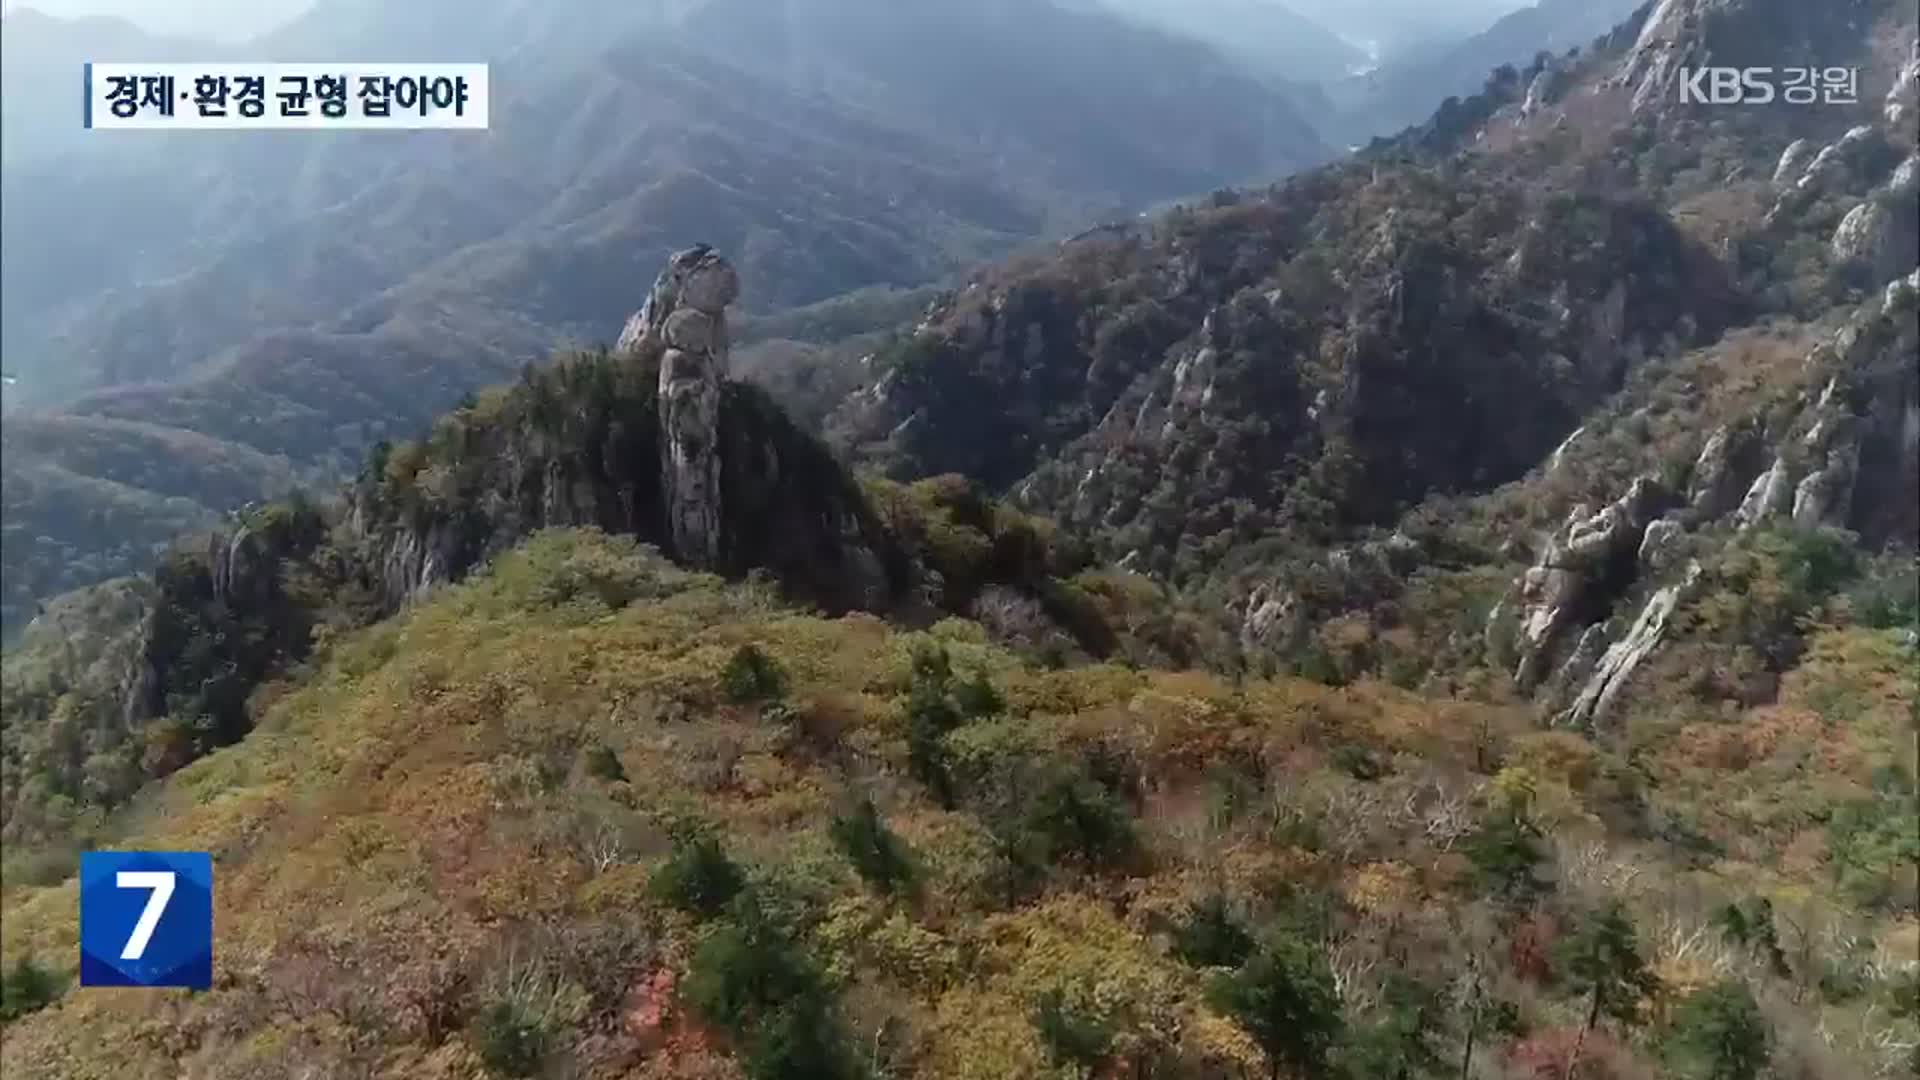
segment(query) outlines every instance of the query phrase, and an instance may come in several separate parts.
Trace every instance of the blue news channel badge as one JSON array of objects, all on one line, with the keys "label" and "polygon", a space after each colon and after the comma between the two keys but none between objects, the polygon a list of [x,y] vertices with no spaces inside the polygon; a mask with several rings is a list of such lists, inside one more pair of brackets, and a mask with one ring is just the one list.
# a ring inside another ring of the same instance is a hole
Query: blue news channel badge
[{"label": "blue news channel badge", "polygon": [[487,130],[489,123],[490,86],[488,64],[400,63],[263,63],[211,62],[203,63],[84,63],[84,128],[106,130]]},{"label": "blue news channel badge", "polygon": [[213,910],[211,856],[204,852],[95,852],[82,854],[80,870],[80,982],[82,986],[210,988],[212,978]]}]

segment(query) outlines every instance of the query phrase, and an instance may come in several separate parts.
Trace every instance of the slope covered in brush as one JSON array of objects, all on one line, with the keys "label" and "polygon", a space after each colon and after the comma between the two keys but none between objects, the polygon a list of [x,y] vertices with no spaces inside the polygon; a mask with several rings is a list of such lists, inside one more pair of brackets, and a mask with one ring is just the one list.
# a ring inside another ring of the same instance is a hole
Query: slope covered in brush
[{"label": "slope covered in brush", "polygon": [[[673,567],[621,538],[548,531],[403,616],[329,642],[298,677],[271,685],[247,740],[178,771],[105,825],[113,846],[212,850],[218,869],[217,985],[204,994],[58,990],[74,950],[73,884],[9,888],[3,933],[11,986],[54,987],[0,1036],[7,1071],[51,1077],[358,1075],[402,1077],[1066,1077],[1105,1070],[1221,1080],[1250,1073],[1358,1078],[1459,1068],[1482,1077],[1710,1075],[1730,1060],[1769,1062],[1775,1076],[1893,1076],[1910,1042],[1912,924],[1876,916],[1914,898],[1896,815],[1913,797],[1885,764],[1909,735],[1912,687],[1895,675],[1885,634],[1834,625],[1773,707],[1693,724],[1669,748],[1633,764],[1575,734],[1535,730],[1524,709],[1423,699],[1374,683],[1350,689],[1094,666],[1047,671],[987,643],[981,626],[953,619],[914,634],[861,615],[830,621]],[[1816,718],[1837,693],[1855,710],[1842,730]],[[1599,1024],[1587,1032],[1595,977],[1612,980]],[[1824,825],[1796,816],[1817,803],[1835,807]],[[1294,1000],[1283,1026],[1260,1002]],[[1730,1001],[1740,1036],[1723,1046]]]},{"label": "slope covered in brush", "polygon": [[[52,605],[6,656],[5,745],[0,750],[0,823],[14,873],[33,879],[70,870],[73,853],[98,838],[102,812],[118,807],[142,785],[243,737],[253,728],[260,685],[296,668],[333,638],[369,624],[474,571],[544,528],[585,526],[673,551],[662,492],[658,356],[565,355],[447,416],[419,443],[376,447],[356,481],[326,502],[298,496],[237,514],[224,528],[177,542],[152,573],[114,585]],[[717,572],[762,579],[773,594],[830,612],[862,610],[922,625],[948,612],[996,611],[1007,641],[1054,664],[1089,655],[1187,661],[1198,652],[1199,627],[1178,623],[1163,589],[1149,582],[1105,575],[1048,523],[997,504],[960,476],[906,484],[856,481],[830,453],[753,386],[726,384],[718,426],[723,544]],[[575,591],[616,599],[627,594],[590,562],[573,567]]]}]

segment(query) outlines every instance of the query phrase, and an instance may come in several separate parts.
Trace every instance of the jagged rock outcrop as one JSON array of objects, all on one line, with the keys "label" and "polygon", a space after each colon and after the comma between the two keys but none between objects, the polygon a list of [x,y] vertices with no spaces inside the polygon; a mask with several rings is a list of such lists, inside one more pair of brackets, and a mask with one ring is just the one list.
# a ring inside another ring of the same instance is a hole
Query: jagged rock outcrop
[{"label": "jagged rock outcrop", "polygon": [[1550,62],[1533,77],[1529,83],[1520,111],[1522,118],[1530,117],[1560,102],[1564,96],[1571,81],[1568,72],[1556,63]]},{"label": "jagged rock outcrop", "polygon": [[1851,500],[1852,483],[1857,463],[1857,453],[1850,448],[1843,451],[1837,450],[1830,454],[1826,464],[1803,479],[1796,488],[1791,516],[1793,523],[1802,529],[1840,522]]},{"label": "jagged rock outcrop", "polygon": [[1920,296],[1920,270],[1889,283],[1878,303],[1869,303],[1829,341],[1817,346],[1807,358],[1807,370],[1821,378],[1821,393],[1808,396],[1792,429],[1802,434],[1780,446],[1769,469],[1754,481],[1733,520],[1743,530],[1782,520],[1804,527],[1827,525],[1855,530],[1872,547],[1891,542],[1912,546],[1920,508],[1920,333],[1914,311]]},{"label": "jagged rock outcrop", "polygon": [[1782,153],[1772,176],[1772,182],[1777,187],[1784,187],[1797,181],[1804,173],[1814,151],[1812,145],[1807,138],[1794,139]]},{"label": "jagged rock outcrop", "polygon": [[1788,464],[1784,458],[1776,457],[1768,470],[1755,479],[1735,515],[1736,526],[1742,530],[1749,530],[1766,524],[1790,510],[1793,486]]},{"label": "jagged rock outcrop", "polygon": [[130,634],[138,658],[128,663],[117,710],[129,728],[170,712],[197,718],[205,745],[223,745],[239,738],[251,726],[246,701],[251,688],[279,664],[305,659],[313,645],[312,630],[317,616],[292,582],[299,580],[305,590],[348,590],[365,583],[348,565],[351,557],[316,559],[334,537],[326,511],[297,498],[246,516],[189,544],[178,545],[161,563],[141,590],[144,601],[137,629]]},{"label": "jagged rock outcrop", "polygon": [[[1807,396],[1793,428],[1802,434],[1776,447],[1767,468],[1753,479],[1731,515],[1736,529],[1748,530],[1784,520],[1803,527],[1826,525],[1858,529],[1871,544],[1901,537],[1900,531],[1874,526],[1870,520],[1890,508],[1897,516],[1910,518],[1920,480],[1920,364],[1915,352],[1920,336],[1914,317],[1915,296],[1920,296],[1920,271],[1890,283],[1878,303],[1868,305],[1830,340],[1816,347],[1807,358],[1808,371],[1823,376],[1821,393]],[[1726,428],[1711,435],[1695,469],[1693,508],[1703,523],[1718,518],[1731,469],[1725,466],[1739,437]],[[1861,484],[1892,499],[1861,499],[1856,493]],[[1741,428],[1750,447],[1758,425],[1749,422]]]},{"label": "jagged rock outcrop", "polygon": [[1869,199],[1849,212],[1838,227],[1831,241],[1831,254],[1836,261],[1858,261],[1872,267],[1876,277],[1885,272],[1893,256],[1895,238],[1893,234],[1894,214],[1879,201]]},{"label": "jagged rock outcrop", "polygon": [[1165,445],[1210,404],[1214,396],[1220,349],[1231,346],[1230,337],[1224,330],[1222,309],[1215,307],[1202,320],[1199,348],[1176,362],[1164,406],[1157,405],[1157,395],[1149,395],[1136,422],[1136,429]]},{"label": "jagged rock outcrop", "polygon": [[1874,24],[1893,5],[1885,0],[1705,0],[1660,0],[1648,6],[1631,46],[1627,48],[1612,78],[1629,96],[1634,113],[1647,113],[1682,104],[1681,84],[1690,70],[1705,66],[1739,68],[1760,66],[1783,67],[1785,55],[1803,59],[1808,66],[1832,66],[1859,59],[1860,29]]},{"label": "jagged rock outcrop", "polygon": [[1764,449],[1755,424],[1743,423],[1719,427],[1711,433],[1695,463],[1687,497],[1689,509],[1696,520],[1712,520],[1738,507],[1753,477],[1761,468]]},{"label": "jagged rock outcrop", "polygon": [[1630,580],[1647,530],[1667,498],[1656,481],[1644,476],[1634,482],[1627,494],[1597,513],[1588,514],[1585,507],[1576,508],[1560,531],[1548,538],[1538,563],[1523,576],[1520,587],[1519,659],[1514,679],[1524,688],[1536,687],[1548,672],[1561,639],[1570,628],[1598,621]]},{"label": "jagged rock outcrop", "polygon": [[[1330,526],[1385,525],[1432,493],[1477,491],[1527,475],[1646,359],[1714,338],[1741,309],[1723,265],[1646,203],[1591,196],[1545,198],[1500,176],[1478,177],[1465,199],[1397,172],[1358,164],[1220,205],[1183,210],[1182,225],[1146,236],[1107,233],[1066,246],[1055,258],[986,276],[935,306],[918,329],[882,350],[870,391],[848,397],[829,425],[845,446],[899,477],[962,473],[1106,544],[1099,554],[1116,561],[1136,551],[1140,571],[1182,577],[1214,573],[1191,553],[1243,536],[1308,529],[1306,507]],[[1497,232],[1463,244],[1445,224],[1474,207],[1513,205]]]},{"label": "jagged rock outcrop", "polygon": [[739,295],[739,280],[731,264],[704,244],[675,254],[655,283],[644,306],[629,321],[615,347],[620,354],[658,355],[662,499],[671,551],[682,560],[704,569],[716,569],[721,563],[722,496],[719,436],[721,388],[727,376],[729,345],[726,309]]},{"label": "jagged rock outcrop", "polygon": [[1696,31],[1699,8],[1724,5],[1727,0],[1660,0],[1645,17],[1633,46],[1627,52],[1616,78],[1619,84],[1630,89],[1633,109],[1638,112],[1671,99],[1670,89],[1679,78],[1680,69],[1701,45]]},{"label": "jagged rock outcrop", "polygon": [[1816,420],[1802,440],[1802,450],[1810,470],[1795,487],[1791,510],[1791,520],[1797,527],[1812,528],[1827,525],[1845,525],[1852,503],[1853,488],[1859,460],[1859,447],[1854,418],[1839,400],[1839,382],[1829,382],[1816,407]]},{"label": "jagged rock outcrop", "polygon": [[[1783,425],[1755,415],[1713,430],[1695,462],[1682,511],[1653,519],[1659,496],[1643,478],[1619,501],[1595,515],[1577,507],[1518,584],[1519,605],[1503,603],[1488,622],[1487,641],[1492,651],[1506,626],[1517,626],[1517,682],[1562,723],[1585,728],[1605,719],[1638,667],[1667,640],[1673,615],[1693,594],[1703,571],[1696,560],[1678,582],[1667,576],[1688,550],[1711,544],[1714,534],[1787,524],[1802,528],[1835,527],[1853,530],[1870,546],[1914,546],[1920,527],[1920,302],[1920,270],[1893,282],[1828,341],[1813,348],[1804,364],[1812,386]],[[1631,592],[1652,589],[1631,629],[1596,657],[1612,606]],[[1564,643],[1581,626],[1586,627],[1570,650]]]},{"label": "jagged rock outcrop", "polygon": [[1682,582],[1658,590],[1650,599],[1625,637],[1607,649],[1572,706],[1558,717],[1564,727],[1589,728],[1609,713],[1639,665],[1661,645],[1666,638],[1673,615],[1697,586],[1704,571],[1698,562],[1691,564]]},{"label": "jagged rock outcrop", "polygon": [[765,570],[795,599],[832,611],[891,611],[910,590],[908,557],[868,504],[857,482],[823,443],[798,428],[762,390],[726,379],[726,307],[738,295],[738,277],[720,256],[704,246],[674,255],[610,355],[574,355],[534,370],[484,415],[456,414],[447,420],[457,435],[409,452],[406,467],[370,469],[348,495],[347,530],[385,608],[395,611],[545,528],[589,527],[637,537],[681,561],[731,577]]},{"label": "jagged rock outcrop", "polygon": [[243,523],[230,536],[215,532],[207,539],[208,574],[214,597],[222,603],[231,606],[241,598],[237,593],[256,577],[252,572],[252,554],[248,548],[248,542],[255,532]]},{"label": "jagged rock outcrop", "polygon": [[1611,628],[1608,622],[1600,622],[1588,627],[1579,637],[1564,663],[1554,672],[1541,689],[1538,696],[1548,709],[1554,711],[1564,709],[1585,686],[1602,659],[1611,643]]},{"label": "jagged rock outcrop", "polygon": [[[708,250],[678,255],[624,338],[622,356],[578,355],[535,369],[488,406],[454,413],[429,441],[377,455],[335,508],[294,500],[264,508],[163,559],[114,698],[122,722],[131,728],[179,706],[213,716],[216,743],[241,737],[247,726],[246,694],[267,674],[308,655],[320,619],[358,626],[398,611],[548,527],[591,527],[693,552],[685,558],[734,577],[765,569],[791,598],[831,611],[896,611],[912,594],[916,567],[900,537],[887,530],[850,474],[822,443],[803,432],[758,388],[714,381],[724,376],[724,308],[738,290],[731,271]],[[668,489],[688,495],[696,514],[669,514]]]},{"label": "jagged rock outcrop", "polygon": [[1685,534],[1683,524],[1671,517],[1666,517],[1652,523],[1645,531],[1638,554],[1638,561],[1644,570],[1658,573],[1664,570],[1672,563],[1676,547]]},{"label": "jagged rock outcrop", "polygon": [[1822,148],[1813,158],[1799,178],[1795,182],[1795,189],[1814,195],[1845,187],[1854,179],[1860,149],[1876,136],[1875,129],[1869,125],[1857,125],[1849,130],[1837,141]]},{"label": "jagged rock outcrop", "polygon": [[1551,474],[1559,470],[1568,453],[1587,431],[1584,425],[1574,429],[1556,448],[1549,457],[1546,468],[1547,473]]},{"label": "jagged rock outcrop", "polygon": [[1843,520],[1872,547],[1892,543],[1911,548],[1920,536],[1920,269],[1887,285],[1880,302],[1843,330],[1815,361],[1833,370],[1841,381],[1833,407],[1852,419],[1849,434],[1859,453],[1845,492],[1851,505],[1837,506],[1828,516]]},{"label": "jagged rock outcrop", "polygon": [[1836,228],[1829,247],[1835,262],[1854,263],[1864,268],[1876,284],[1903,275],[1920,261],[1920,192],[1920,156],[1909,155],[1865,200],[1850,211]]},{"label": "jagged rock outcrop", "polygon": [[1898,166],[1883,186],[1883,191],[1888,199],[1895,202],[1905,201],[1910,202],[1920,196],[1920,155],[1910,155]]},{"label": "jagged rock outcrop", "polygon": [[1426,561],[1420,543],[1398,530],[1386,537],[1332,549],[1324,557],[1300,568],[1300,579],[1268,579],[1246,588],[1242,599],[1228,608],[1238,622],[1240,645],[1249,653],[1283,656],[1293,655],[1305,645],[1315,624],[1326,617],[1346,610],[1364,610],[1395,591],[1397,585]]},{"label": "jagged rock outcrop", "polygon": [[[455,581],[466,569],[467,561],[462,558],[460,538],[451,528],[437,526],[421,531],[408,530],[381,535],[370,544],[370,563],[383,597],[395,608],[421,600],[434,589]],[[355,520],[353,528],[366,533],[366,522]]]},{"label": "jagged rock outcrop", "polygon": [[1823,197],[1849,194],[1864,195],[1889,172],[1889,157],[1895,153],[1884,133],[1872,125],[1862,124],[1851,128],[1835,141],[1822,147],[1802,168],[1790,168],[1806,157],[1804,149],[1792,163],[1784,153],[1774,181],[1782,190],[1764,218],[1765,227],[1772,229],[1779,228],[1818,203]]},{"label": "jagged rock outcrop", "polygon": [[1297,649],[1304,640],[1310,625],[1306,610],[1297,596],[1278,582],[1258,586],[1248,594],[1242,609],[1240,632],[1240,642],[1243,649],[1250,653],[1263,650],[1278,655],[1285,655]]}]

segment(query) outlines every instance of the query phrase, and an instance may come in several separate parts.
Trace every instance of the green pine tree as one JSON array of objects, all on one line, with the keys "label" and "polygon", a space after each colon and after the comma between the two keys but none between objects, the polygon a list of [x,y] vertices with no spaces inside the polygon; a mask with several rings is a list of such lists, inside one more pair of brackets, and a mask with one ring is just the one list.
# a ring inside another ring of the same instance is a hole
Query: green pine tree
[{"label": "green pine tree", "polygon": [[1614,901],[1580,919],[1557,947],[1555,968],[1569,988],[1590,998],[1587,1015],[1569,1062],[1567,1076],[1572,1078],[1586,1037],[1604,1015],[1627,1027],[1638,1023],[1641,1002],[1659,989],[1658,979],[1649,971],[1640,953],[1637,934],[1629,915],[1618,901]]},{"label": "green pine tree", "polygon": [[1322,951],[1297,937],[1282,935],[1267,941],[1240,970],[1215,982],[1208,995],[1214,1007],[1233,1017],[1262,1049],[1268,1059],[1271,1078],[1277,1080],[1288,1070],[1307,1076],[1325,1076],[1333,1048],[1342,1034],[1344,1023],[1336,987]]},{"label": "green pine tree", "polygon": [[1755,1080],[1767,1066],[1771,1052],[1769,1026],[1749,988],[1742,982],[1727,979],[1692,993],[1677,1006],[1662,1047],[1675,1076],[1693,1080]]},{"label": "green pine tree", "polygon": [[882,894],[894,895],[910,888],[913,880],[913,867],[902,843],[886,826],[871,798],[864,798],[850,813],[836,818],[828,828],[831,838],[867,884]]}]

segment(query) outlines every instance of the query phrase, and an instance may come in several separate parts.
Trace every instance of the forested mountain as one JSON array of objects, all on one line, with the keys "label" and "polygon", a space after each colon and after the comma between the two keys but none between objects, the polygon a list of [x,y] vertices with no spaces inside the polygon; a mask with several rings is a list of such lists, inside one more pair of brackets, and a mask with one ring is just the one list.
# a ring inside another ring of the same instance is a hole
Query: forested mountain
[{"label": "forested mountain", "polygon": [[[1913,267],[1914,180],[1909,16],[1869,4],[1835,25],[1822,17],[1724,16],[1710,46],[1685,44],[1695,32],[1673,6],[1648,10],[1589,52],[1497,73],[1480,96],[1446,102],[1429,122],[1360,156],[1258,192],[1223,196],[1140,226],[1101,230],[1064,245],[1056,255],[996,266],[939,300],[920,323],[866,361],[869,384],[842,407],[833,426],[846,445],[905,476],[959,470],[1101,540],[1108,556],[1187,585],[1212,580],[1292,541],[1309,551],[1366,526],[1390,527],[1431,496],[1482,493],[1525,477],[1594,412],[1678,356],[1729,341],[1729,329],[1783,319],[1816,333]],[[1859,103],[1788,109],[1683,107],[1676,88],[1679,68],[1707,49],[1738,58],[1798,47],[1861,68]],[[1835,523],[1860,524],[1840,506]]]},{"label": "forested mountain", "polygon": [[[1,687],[0,1071],[50,1077],[1088,1078],[1890,1080],[1920,1068],[1920,563],[1920,13],[1894,0],[1662,0],[1580,52],[1509,71],[1357,158],[1088,234],[975,273],[894,332],[814,354],[807,408],[851,382],[819,440],[761,390],[730,379],[730,319],[757,282],[706,244],[672,255],[609,351],[566,353],[444,415],[422,440],[377,446],[334,497],[277,501],[173,548],[155,573],[66,596],[28,627]],[[210,850],[218,874],[214,986],[182,994],[72,990],[77,851]],[[1784,55],[1860,70],[1859,102],[1733,107],[1683,103],[1683,69]],[[831,305],[752,319],[819,342],[850,321]],[[858,302],[885,312],[920,296],[877,291]]]},{"label": "forested mountain", "polygon": [[[607,341],[639,282],[687,236],[724,246],[754,285],[743,304],[759,314],[820,301],[863,286],[923,283],[1083,220],[1227,183],[1286,173],[1325,154],[1288,102],[1198,45],[1050,3],[898,5],[809,0],[775,8],[714,2],[687,14],[671,5],[491,3],[476,5],[326,4],[248,51],[261,56],[403,54],[418,59],[489,58],[494,64],[493,130],[485,134],[181,135],[138,148],[96,146],[6,171],[5,336],[9,407],[61,402],[54,416],[11,415],[6,548],[8,624],[59,589],[139,566],[156,530],[230,507],[222,482],[153,489],[140,473],[249,472],[256,498],[279,491],[287,474],[338,477],[377,439],[412,433],[467,392],[503,378],[563,340]],[[185,459],[128,470],[143,454],[120,439],[124,420],[205,437]],[[7,32],[23,52],[46,19]],[[43,425],[85,436],[77,443],[33,433]]]}]

